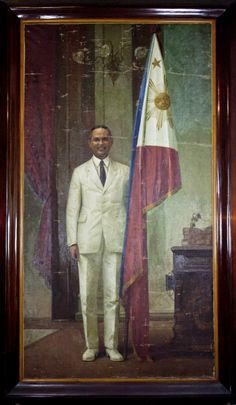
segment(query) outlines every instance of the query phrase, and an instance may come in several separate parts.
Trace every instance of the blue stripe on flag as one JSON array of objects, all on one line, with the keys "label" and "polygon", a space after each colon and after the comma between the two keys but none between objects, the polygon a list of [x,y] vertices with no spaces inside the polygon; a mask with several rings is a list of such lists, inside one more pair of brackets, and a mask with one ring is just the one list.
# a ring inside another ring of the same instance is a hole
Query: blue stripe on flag
[{"label": "blue stripe on flag", "polygon": [[138,137],[139,131],[142,112],[143,106],[144,97],[146,88],[148,68],[150,64],[151,60],[152,51],[154,44],[154,38],[155,34],[154,34],[146,61],[144,71],[144,73],[140,89],[138,104],[135,115],[134,125],[132,139],[131,159],[129,179],[128,190],[128,201],[125,232],[123,247],[122,257],[121,264],[120,285],[120,289],[119,294],[121,298],[122,294],[123,284],[124,268],[124,260],[126,252],[127,231],[129,218],[129,212],[130,198],[133,178],[134,166],[136,154]]}]

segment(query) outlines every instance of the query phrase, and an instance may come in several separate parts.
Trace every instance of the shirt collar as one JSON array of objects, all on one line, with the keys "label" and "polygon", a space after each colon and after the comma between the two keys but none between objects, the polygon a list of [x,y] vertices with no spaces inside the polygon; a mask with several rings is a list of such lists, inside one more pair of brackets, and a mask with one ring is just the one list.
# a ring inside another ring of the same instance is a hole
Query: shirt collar
[{"label": "shirt collar", "polygon": [[[94,154],[93,157],[93,161],[96,167],[99,167],[101,159],[97,158]],[[110,159],[108,155],[104,160],[103,158],[103,161],[105,165],[106,168],[108,168],[110,161]]]}]

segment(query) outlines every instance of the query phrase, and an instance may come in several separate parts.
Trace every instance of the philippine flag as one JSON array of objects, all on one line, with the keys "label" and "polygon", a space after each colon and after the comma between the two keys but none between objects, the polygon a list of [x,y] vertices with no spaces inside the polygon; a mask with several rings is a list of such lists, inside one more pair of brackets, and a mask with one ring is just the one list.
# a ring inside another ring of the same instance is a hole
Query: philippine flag
[{"label": "philippine flag", "polygon": [[127,315],[130,321],[130,328],[132,335],[133,348],[137,356],[142,359],[147,359],[149,350],[149,310],[148,277],[147,236],[147,212],[159,204],[165,199],[180,189],[181,185],[179,158],[174,125],[171,110],[171,101],[168,93],[165,69],[156,34],[154,34],[152,40],[144,72],[135,119],[133,135],[133,139],[130,174],[129,195],[129,201],[121,271],[121,284],[120,295],[126,305]]}]

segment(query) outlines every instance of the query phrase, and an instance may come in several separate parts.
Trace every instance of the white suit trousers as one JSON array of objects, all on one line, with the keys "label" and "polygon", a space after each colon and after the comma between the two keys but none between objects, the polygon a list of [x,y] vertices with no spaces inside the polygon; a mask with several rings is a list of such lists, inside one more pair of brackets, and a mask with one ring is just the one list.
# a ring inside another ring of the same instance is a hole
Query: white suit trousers
[{"label": "white suit trousers", "polygon": [[107,251],[103,240],[101,248],[98,253],[90,254],[81,254],[78,263],[79,269],[80,297],[86,346],[90,349],[98,349],[99,345],[97,310],[97,297],[99,277],[102,277],[103,284],[104,328],[104,344],[106,348],[117,349],[118,343],[119,309],[119,294],[120,272],[121,254]]}]

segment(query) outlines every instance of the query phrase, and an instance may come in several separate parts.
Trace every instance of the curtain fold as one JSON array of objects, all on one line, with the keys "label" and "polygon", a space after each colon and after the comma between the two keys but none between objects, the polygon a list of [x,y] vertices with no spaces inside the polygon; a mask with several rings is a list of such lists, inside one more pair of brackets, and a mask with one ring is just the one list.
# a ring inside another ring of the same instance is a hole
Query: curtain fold
[{"label": "curtain fold", "polygon": [[53,179],[53,174],[55,167],[55,108],[56,86],[56,48],[55,44],[56,34],[56,27],[46,27],[42,30],[41,26],[26,26],[25,39],[25,125],[25,173],[32,189],[40,200],[42,205],[42,210],[38,235],[35,248],[34,257],[34,263],[47,285],[51,285],[52,278],[51,273],[53,242],[52,212],[53,208],[53,190],[55,179]]}]

